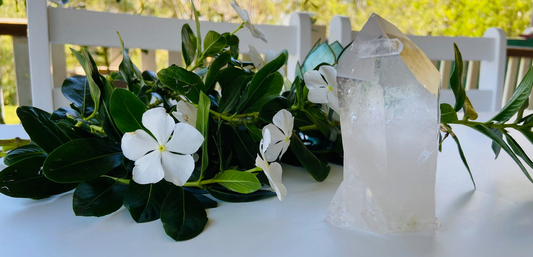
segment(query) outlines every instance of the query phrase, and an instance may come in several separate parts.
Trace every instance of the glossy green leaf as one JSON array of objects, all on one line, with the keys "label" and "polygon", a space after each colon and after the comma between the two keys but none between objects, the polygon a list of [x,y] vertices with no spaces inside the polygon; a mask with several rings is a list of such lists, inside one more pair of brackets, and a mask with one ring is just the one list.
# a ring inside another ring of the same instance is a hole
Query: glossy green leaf
[{"label": "glossy green leaf", "polygon": [[514,115],[518,112],[521,107],[528,99],[532,89],[533,81],[533,69],[531,67],[515,90],[510,100],[490,121],[496,121],[502,123],[507,121]]},{"label": "glossy green leaf", "polygon": [[7,167],[0,172],[0,193],[11,197],[22,198],[31,198],[38,199],[43,198],[69,191],[75,188],[77,184],[61,184],[50,181],[44,176],[41,170],[42,165],[45,159],[43,156],[34,156],[26,158]]},{"label": "glossy green leaf", "polygon": [[524,161],[529,167],[533,168],[533,162],[528,156],[522,148],[516,141],[516,140],[507,133],[505,133],[505,137],[507,142],[516,155],[523,159]]},{"label": "glossy green leaf", "polygon": [[479,124],[472,127],[474,129],[488,137],[498,144],[504,151],[508,153],[511,158],[515,161],[529,181],[533,183],[533,180],[526,169],[517,157],[516,155],[510,147],[504,142],[502,138],[501,138],[491,130],[484,126],[484,125]]},{"label": "glossy green leaf", "polygon": [[[197,110],[197,114],[196,127],[203,136],[204,140],[201,147],[202,151],[201,174],[203,174],[209,164],[208,140],[210,136],[209,133],[209,113],[211,102],[208,96],[201,92],[200,94],[200,98]],[[202,179],[202,176],[199,178]]]},{"label": "glossy green leaf", "polygon": [[197,39],[189,25],[187,23],[182,26],[181,34],[182,42],[182,50],[183,58],[187,67],[188,66],[195,60],[197,48],[196,42],[197,44]]},{"label": "glossy green leaf", "polygon": [[249,194],[242,194],[238,193],[228,190],[223,187],[211,186],[207,187],[207,191],[214,197],[219,200],[229,202],[236,202],[234,203],[243,202],[250,202],[259,200],[271,197],[276,196],[275,192],[263,190],[259,190]]},{"label": "glossy green leaf", "polygon": [[271,84],[275,80],[276,74],[280,74],[276,71],[280,68],[286,63],[288,56],[287,52],[281,52],[275,59],[268,63],[255,74],[252,79],[249,86],[247,91],[247,95],[244,101],[239,104],[238,113],[242,110],[246,110],[267,93]]},{"label": "glossy green leaf", "polygon": [[332,127],[326,115],[321,109],[316,106],[314,106],[303,110],[304,112],[313,123],[320,131],[324,135],[329,138],[332,135],[331,132]]},{"label": "glossy green leaf", "polygon": [[246,123],[245,126],[247,129],[249,133],[249,134],[255,142],[260,142],[263,136],[262,135],[262,130],[257,127],[258,126],[253,123]]},{"label": "glossy green leaf", "polygon": [[118,31],[117,34],[120,41],[122,51],[123,59],[119,66],[119,70],[123,77],[127,81],[128,89],[135,94],[138,94],[141,88],[144,84],[144,80],[141,72],[131,60],[127,51],[124,46],[124,43]]},{"label": "glossy green leaf", "polygon": [[302,75],[306,73],[307,71],[315,69],[319,64],[326,63],[330,65],[334,65],[336,61],[336,56],[334,52],[328,44],[325,42],[320,44],[317,48],[313,50],[308,54],[301,67]]},{"label": "glossy green leaf", "polygon": [[[499,144],[492,140],[491,147],[495,155],[495,159],[497,159],[499,155],[500,151],[501,153],[501,148]],[[502,132],[498,129],[497,128],[493,128],[492,130],[498,137],[502,138],[503,136]]]},{"label": "glossy green leaf", "polygon": [[86,76],[80,76],[76,75],[65,79],[62,85],[61,90],[64,96],[74,104],[82,113],[82,117],[86,117],[94,112],[94,103],[90,91],[89,83]]},{"label": "glossy green leaf", "polygon": [[142,116],[147,109],[147,106],[134,94],[128,90],[119,88],[114,91],[111,97],[110,110],[113,120],[116,125],[123,133],[136,131],[138,129],[143,129],[142,120]]},{"label": "glossy green leaf", "polygon": [[318,159],[310,150],[306,148],[302,141],[300,140],[299,135],[293,134],[291,138],[290,147],[291,150],[303,166],[311,175],[314,179],[320,182],[326,179],[329,174],[330,168],[329,164],[326,161]]},{"label": "glossy green leaf", "polygon": [[94,104],[94,110],[98,110],[100,102],[101,90],[99,86],[101,85],[100,78],[98,73],[98,69],[92,57],[85,47],[81,51],[77,51],[71,48],[70,47],[71,52],[76,58],[83,69],[84,69],[89,86],[90,92],[91,97]]},{"label": "glossy green leaf", "polygon": [[529,140],[532,145],[533,143],[533,132],[531,130],[523,129],[518,130]]},{"label": "glossy green leaf", "polygon": [[283,89],[284,83],[284,78],[278,71],[270,76],[271,80],[269,82],[265,82],[265,84],[269,84],[267,92],[253,104],[251,106],[247,111],[258,111],[268,102],[280,96],[281,90]]},{"label": "glossy green leaf", "polygon": [[218,77],[218,82],[222,90],[221,94],[222,96],[219,103],[219,112],[223,113],[231,111],[237,104],[241,95],[243,90],[252,79],[252,75],[244,71],[244,70],[233,67],[229,67],[221,70]]},{"label": "glossy green leaf", "polygon": [[49,154],[43,166],[43,171],[46,177],[54,182],[64,183],[83,182],[95,179],[105,174],[116,167],[122,164],[122,160],[123,156],[120,144],[106,140],[97,138],[89,138],[87,139],[77,139],[66,143]]},{"label": "glossy green leaf", "polygon": [[259,112],[259,117],[263,120],[268,123],[271,123],[272,121],[273,116],[278,112],[283,109],[288,109],[291,107],[291,103],[284,97],[278,96],[262,106],[261,110]]},{"label": "glossy green leaf", "polygon": [[81,114],[77,111],[71,108],[65,107],[60,107],[51,114],[50,120],[57,121],[57,120],[68,119],[72,119],[74,120],[79,119],[81,118]]},{"label": "glossy green leaf", "polygon": [[454,42],[455,62],[455,66],[452,72],[450,79],[450,86],[454,94],[456,102],[454,108],[456,112],[462,109],[466,98],[466,93],[462,85],[463,62],[461,54],[456,44]]},{"label": "glossy green leaf", "polygon": [[183,94],[188,94],[189,99],[198,104],[199,96],[199,91],[205,91],[205,87],[203,82],[201,78],[196,74],[183,68],[176,66],[170,66],[169,68],[163,69],[158,72],[158,76],[161,83],[176,92]]},{"label": "glossy green leaf", "polygon": [[522,119],[524,114],[524,112],[529,106],[529,99],[530,98],[526,99],[519,109],[517,113],[517,116],[516,121],[518,121]]},{"label": "glossy green leaf", "polygon": [[29,136],[31,140],[42,148],[48,153],[52,152],[55,149],[65,143],[69,142],[70,138],[60,129],[56,123],[50,120],[51,114],[37,108],[35,107],[23,106],[17,108],[17,114],[26,132]]},{"label": "glossy green leaf", "polygon": [[451,127],[446,125],[445,126],[448,131],[449,131],[452,136],[452,137],[457,145],[459,154],[462,161],[466,168],[468,172],[474,187],[474,189],[476,189],[476,185],[472,174],[470,168],[468,164],[465,156],[458,138],[452,131]]},{"label": "glossy green leaf", "polygon": [[230,46],[230,51],[231,55],[234,59],[238,59],[239,55],[239,42],[240,42],[239,38],[235,35],[230,35],[229,33],[225,33],[221,35],[226,38],[227,42],[227,45]]},{"label": "glossy green leaf", "polygon": [[36,157],[41,157],[42,159],[41,165],[45,158],[46,158],[47,154],[42,148],[37,145],[33,143],[30,143],[30,144],[18,147],[19,148],[14,149],[7,153],[3,160],[4,164],[8,166],[15,165],[16,163],[24,161],[24,160]]},{"label": "glossy green leaf", "polygon": [[167,181],[163,180],[155,184],[139,185],[132,180],[128,186],[123,202],[124,206],[128,209],[132,218],[138,223],[143,223],[159,219],[162,204],[167,195],[174,186]]},{"label": "glossy green leaf", "polygon": [[112,140],[116,142],[120,142],[122,137],[122,133],[121,132],[114,123],[111,116],[110,107],[111,97],[115,89],[108,80],[101,76],[100,76],[102,84],[103,82],[102,89],[102,103],[99,110],[99,118],[102,123],[102,127],[108,137]]},{"label": "glossy green leaf", "polygon": [[465,118],[466,117],[468,118],[466,119],[475,120],[478,118],[478,114],[475,110],[468,97],[469,96],[465,96],[465,101],[463,106]]},{"label": "glossy green leaf", "polygon": [[177,241],[184,241],[195,237],[202,232],[208,220],[206,212],[202,205],[192,193],[185,191],[180,187],[176,187],[169,192],[163,203],[161,211],[161,222],[163,223],[163,227],[167,235]]},{"label": "glossy green leaf", "polygon": [[214,31],[209,31],[206,35],[204,39],[204,50],[203,57],[206,57],[213,56],[221,52],[226,46],[227,42],[225,38],[221,35],[218,33]]},{"label": "glossy green leaf", "polygon": [[205,209],[215,208],[218,207],[218,202],[215,201],[201,194],[192,194],[195,196]]},{"label": "glossy green leaf", "polygon": [[126,190],[128,186],[109,178],[98,178],[91,181],[80,183],[76,188],[73,195],[73,210],[76,216],[92,216],[101,217],[112,213],[116,211],[121,207]]},{"label": "glossy green leaf", "polygon": [[238,193],[247,194],[254,192],[258,190],[262,187],[261,184],[257,178],[253,173],[244,172],[235,170],[227,170],[217,174],[212,180],[223,186],[229,190],[233,191]]},{"label": "glossy green leaf", "polygon": [[458,120],[457,114],[453,107],[449,104],[445,103],[441,103],[443,104],[440,104],[441,120],[441,122],[445,123],[449,123],[454,122]]},{"label": "glossy green leaf", "polygon": [[226,51],[221,54],[212,62],[206,75],[205,83],[206,93],[209,94],[215,87],[218,75],[223,67],[227,65],[227,64],[231,58],[231,55],[229,51]]}]

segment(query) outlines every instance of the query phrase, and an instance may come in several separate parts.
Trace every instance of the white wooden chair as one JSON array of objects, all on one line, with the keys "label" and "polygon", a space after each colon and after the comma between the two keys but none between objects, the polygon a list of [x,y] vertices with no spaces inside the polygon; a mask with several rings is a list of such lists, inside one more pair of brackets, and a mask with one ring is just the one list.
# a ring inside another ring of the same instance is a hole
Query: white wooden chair
[{"label": "white wooden chair", "polygon": [[[30,66],[30,75],[32,94],[32,105],[50,112],[59,107],[68,105],[68,101],[62,95],[60,89],[61,84],[66,75],[64,48],[63,44],[72,44],[92,46],[121,47],[116,32],[120,32],[126,48],[159,49],[170,50],[169,58],[179,59],[181,64],[181,56],[177,57],[175,53],[181,51],[181,29],[183,24],[188,23],[195,32],[195,21],[123,14],[96,12],[80,10],[47,7],[47,0],[27,0],[27,7]],[[288,74],[289,80],[294,77],[294,68],[297,61],[302,62],[314,42],[319,38],[325,38],[325,26],[317,27],[311,23],[310,16],[306,13],[292,13],[289,26],[256,25],[266,33],[269,43],[267,44],[250,36],[246,29],[236,32],[240,39],[240,49],[243,54],[249,52],[248,45],[253,45],[261,54],[271,50],[278,52],[284,49],[289,51]],[[220,32],[232,32],[239,24],[231,23],[220,23],[201,21],[201,32],[204,36],[209,30]],[[155,62],[142,60],[142,65],[149,66],[140,68],[153,68]]]},{"label": "white wooden chair", "polygon": [[[440,103],[455,103],[453,93],[449,87],[449,80],[451,69],[451,63],[454,59],[454,52],[453,43],[455,42],[460,50],[464,61],[469,63],[467,72],[465,72],[467,94],[476,110],[481,111],[496,111],[501,108],[504,86],[504,82],[506,58],[506,47],[507,45],[505,31],[497,28],[489,28],[485,32],[483,37],[476,38],[472,37],[408,36],[435,64],[440,61],[441,82],[440,99]],[[352,42],[358,31],[352,31],[349,18],[345,16],[334,16],[330,22],[329,42],[338,41],[341,45],[345,46]],[[478,84],[478,73],[479,75],[479,87]]]}]

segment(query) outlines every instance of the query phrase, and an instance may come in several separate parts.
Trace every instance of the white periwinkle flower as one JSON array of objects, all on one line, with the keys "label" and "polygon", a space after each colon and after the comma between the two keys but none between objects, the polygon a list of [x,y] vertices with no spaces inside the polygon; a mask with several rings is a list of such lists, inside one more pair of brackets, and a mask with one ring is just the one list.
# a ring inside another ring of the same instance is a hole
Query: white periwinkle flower
[{"label": "white periwinkle flower", "polygon": [[261,39],[262,40],[266,43],[268,43],[266,39],[266,36],[264,32],[260,29],[255,27],[251,22],[248,12],[240,7],[237,3],[233,0],[231,4],[233,8],[237,13],[241,19],[245,22],[244,27],[248,29],[251,35],[255,38]]},{"label": "white periwinkle flower", "polygon": [[176,111],[172,113],[180,122],[183,122],[188,124],[194,127],[196,127],[197,114],[197,108],[195,107],[191,104],[182,100],[183,101],[179,101],[176,105]]},{"label": "white periwinkle flower", "polygon": [[282,201],[287,194],[287,189],[282,183],[282,168],[280,164],[276,162],[273,162],[269,164],[266,158],[265,153],[269,144],[271,140],[270,133],[268,129],[263,129],[263,138],[260,143],[260,152],[261,156],[257,156],[255,165],[263,170],[265,174],[269,181],[270,185],[277,195],[279,200]]},{"label": "white periwinkle flower", "polygon": [[198,150],[204,139],[200,132],[193,127],[185,123],[181,123],[175,124],[173,119],[166,112],[164,108],[153,108],[145,112],[142,117],[142,125],[149,130],[154,137],[150,136],[146,131],[139,129],[134,132],[125,133],[122,139],[121,145],[124,156],[129,159],[135,161],[135,166],[133,169],[133,179],[136,183],[143,184],[156,183],[163,179],[173,183],[178,186],[183,186],[187,181],[191,175],[195,166],[192,154]]},{"label": "white periwinkle flower", "polygon": [[309,101],[316,103],[326,103],[334,110],[338,112],[339,107],[338,100],[338,96],[336,80],[337,71],[331,66],[324,65],[319,68],[319,71],[312,70],[305,73],[304,78],[305,83],[309,91],[308,97]]},{"label": "white periwinkle flower", "polygon": [[[273,60],[277,57],[277,55],[274,51],[270,50],[268,50],[265,54],[265,56],[264,61],[257,49],[251,45],[249,45],[249,56],[256,69],[259,70],[268,63]],[[285,77],[285,73],[282,67],[277,71],[284,77]]]},{"label": "white periwinkle flower", "polygon": [[282,109],[275,114],[273,118],[273,124],[269,124],[263,128],[263,132],[268,130],[270,134],[271,138],[270,143],[266,152],[266,156],[268,161],[273,161],[281,157],[287,150],[290,144],[290,138],[293,132],[294,122],[294,118],[290,112],[284,109]]}]

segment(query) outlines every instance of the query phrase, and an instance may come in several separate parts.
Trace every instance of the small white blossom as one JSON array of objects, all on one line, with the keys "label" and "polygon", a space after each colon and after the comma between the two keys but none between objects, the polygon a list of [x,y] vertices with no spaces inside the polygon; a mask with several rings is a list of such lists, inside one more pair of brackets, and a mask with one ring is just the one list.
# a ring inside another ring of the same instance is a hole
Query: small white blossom
[{"label": "small white blossom", "polygon": [[277,159],[282,157],[287,150],[290,145],[290,138],[293,132],[294,122],[294,118],[290,112],[284,109],[282,109],[275,114],[273,118],[273,124],[269,124],[263,128],[263,135],[265,131],[269,131],[271,138],[270,143],[266,152],[266,156],[268,161],[273,161]]},{"label": "small white blossom", "polygon": [[135,165],[133,169],[133,179],[136,183],[143,184],[157,183],[163,178],[168,181],[173,183],[178,186],[183,186],[187,181],[191,175],[195,166],[192,154],[196,152],[202,144],[204,139],[200,132],[193,127],[185,123],[181,123],[175,124],[173,119],[166,112],[164,108],[157,107],[149,110],[144,113],[142,117],[142,125],[149,130],[154,137],[143,130],[139,129],[134,132],[125,133],[122,139],[121,145],[124,156],[129,159],[135,161]]},{"label": "small white blossom", "polygon": [[231,4],[233,8],[237,13],[241,19],[245,22],[244,27],[248,29],[251,35],[255,38],[261,39],[262,40],[266,43],[268,43],[266,39],[266,36],[264,32],[260,29],[255,27],[251,22],[248,12],[240,7],[237,3],[233,0]]},{"label": "small white blossom", "polygon": [[324,65],[319,68],[319,71],[312,70],[305,73],[304,78],[305,83],[309,91],[308,97],[309,101],[316,103],[327,103],[330,107],[337,112],[339,108],[338,100],[338,96],[336,79],[337,71],[331,66]]},{"label": "small white blossom", "polygon": [[276,162],[273,162],[269,164],[266,158],[265,153],[269,144],[271,140],[270,133],[268,129],[263,129],[263,138],[260,143],[260,155],[257,156],[255,165],[263,170],[265,174],[269,181],[270,185],[277,195],[279,200],[282,201],[287,194],[287,189],[282,183],[282,168],[280,164]]},{"label": "small white blossom", "polygon": [[[270,50],[269,50],[265,53],[265,57],[263,61],[263,59],[258,51],[251,45],[249,45],[249,56],[256,69],[259,70],[268,63],[273,60],[277,57],[277,55],[274,51]],[[282,67],[277,71],[284,77],[285,77],[285,73]]]},{"label": "small white blossom", "polygon": [[197,114],[197,108],[195,107],[191,104],[182,100],[183,101],[179,101],[176,105],[176,111],[172,112],[173,116],[181,122],[187,123],[188,124],[194,127],[196,127]]}]

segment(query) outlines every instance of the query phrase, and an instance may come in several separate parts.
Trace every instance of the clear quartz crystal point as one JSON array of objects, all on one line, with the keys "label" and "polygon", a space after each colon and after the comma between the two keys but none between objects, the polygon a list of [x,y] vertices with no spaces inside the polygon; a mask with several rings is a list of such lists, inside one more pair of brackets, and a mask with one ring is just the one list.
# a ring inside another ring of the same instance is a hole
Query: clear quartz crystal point
[{"label": "clear quartz crystal point", "polygon": [[338,66],[338,82],[342,136],[344,151],[344,178],[327,211],[327,220],[334,225],[345,228],[365,229],[382,234],[409,231],[434,231],[441,226],[435,215],[435,186],[437,163],[439,118],[438,92],[440,84],[440,74],[424,53],[396,27],[376,14],[372,15],[358,34],[350,48],[346,50]]}]

